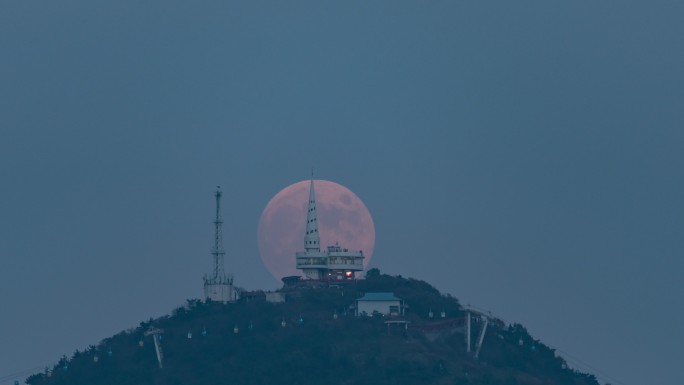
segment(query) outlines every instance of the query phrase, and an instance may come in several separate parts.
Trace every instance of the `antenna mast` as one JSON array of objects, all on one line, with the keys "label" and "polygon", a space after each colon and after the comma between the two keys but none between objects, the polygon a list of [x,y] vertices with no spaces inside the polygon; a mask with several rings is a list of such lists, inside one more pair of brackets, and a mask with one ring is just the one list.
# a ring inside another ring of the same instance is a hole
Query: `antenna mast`
[{"label": "antenna mast", "polygon": [[214,247],[211,254],[214,256],[214,274],[213,278],[218,282],[225,280],[224,263],[223,259],[225,252],[223,248],[222,233],[222,226],[223,222],[221,218],[220,209],[220,201],[222,194],[219,186],[217,186],[217,190],[215,194],[216,200],[216,214],[214,223],[215,225]]},{"label": "antenna mast", "polygon": [[215,195],[216,201],[216,210],[214,223],[215,227],[214,244],[211,254],[213,257],[213,272],[209,275],[205,275],[204,280],[204,290],[205,298],[215,301],[224,303],[237,301],[240,292],[233,287],[233,277],[226,275],[224,268],[224,256],[225,252],[223,248],[222,233],[222,226],[223,222],[221,218],[220,201],[222,193],[218,185]]}]

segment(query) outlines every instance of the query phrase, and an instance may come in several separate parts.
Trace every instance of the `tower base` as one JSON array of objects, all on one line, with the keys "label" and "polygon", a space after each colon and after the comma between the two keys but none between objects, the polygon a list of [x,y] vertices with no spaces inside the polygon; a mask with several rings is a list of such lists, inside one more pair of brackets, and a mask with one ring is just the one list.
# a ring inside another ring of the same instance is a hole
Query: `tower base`
[{"label": "tower base", "polygon": [[238,292],[232,283],[232,279],[226,279],[222,280],[210,279],[205,278],[204,285],[204,298],[215,302],[228,303],[237,301],[239,297]]}]

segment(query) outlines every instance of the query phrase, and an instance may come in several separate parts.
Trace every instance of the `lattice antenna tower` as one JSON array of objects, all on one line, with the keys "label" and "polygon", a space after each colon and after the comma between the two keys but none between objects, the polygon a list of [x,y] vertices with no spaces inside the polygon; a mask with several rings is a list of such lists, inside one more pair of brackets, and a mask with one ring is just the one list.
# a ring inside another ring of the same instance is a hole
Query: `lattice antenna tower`
[{"label": "lattice antenna tower", "polygon": [[214,245],[211,251],[213,258],[213,271],[204,277],[204,290],[205,298],[210,300],[224,303],[233,302],[237,299],[239,292],[232,286],[233,280],[232,276],[225,273],[224,266],[224,257],[225,253],[223,248],[222,233],[222,225],[220,201],[222,194],[219,185],[215,194],[216,202],[216,211],[214,223],[215,227],[214,241]]},{"label": "lattice antenna tower", "polygon": [[211,253],[214,258],[214,268],[213,277],[216,282],[222,282],[226,280],[226,277],[224,269],[224,258],[225,252],[223,248],[222,231],[222,226],[223,222],[221,218],[220,203],[222,193],[219,186],[217,186],[217,190],[215,194],[216,200],[216,214],[214,223],[215,225],[215,229],[214,246]]}]

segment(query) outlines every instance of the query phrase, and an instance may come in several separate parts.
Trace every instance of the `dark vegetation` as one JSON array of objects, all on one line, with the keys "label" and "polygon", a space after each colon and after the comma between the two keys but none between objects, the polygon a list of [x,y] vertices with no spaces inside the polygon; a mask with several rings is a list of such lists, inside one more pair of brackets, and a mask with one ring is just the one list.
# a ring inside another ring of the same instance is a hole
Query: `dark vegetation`
[{"label": "dark vegetation", "polygon": [[[595,377],[568,368],[552,349],[534,340],[520,324],[507,326],[499,321],[490,322],[479,359],[466,352],[463,326],[427,331],[425,327],[463,318],[464,312],[455,298],[441,294],[426,282],[384,275],[372,268],[365,279],[339,286],[294,284],[283,289],[287,297],[287,303],[270,304],[257,292],[235,304],[225,305],[192,300],[169,316],[143,322],[137,328],[120,333],[68,358],[64,356],[53,368],[26,379],[29,385],[101,385],[290,384],[467,384],[596,385]],[[363,292],[391,291],[408,303],[405,319],[411,322],[407,330],[396,324],[388,329],[383,316],[355,317],[350,307]],[[165,330],[161,341],[164,357],[164,369],[158,367],[153,340],[143,334],[151,327]],[[473,346],[482,324],[473,322]],[[428,319],[431,310],[437,318]],[[440,319],[443,310],[447,318]]]}]

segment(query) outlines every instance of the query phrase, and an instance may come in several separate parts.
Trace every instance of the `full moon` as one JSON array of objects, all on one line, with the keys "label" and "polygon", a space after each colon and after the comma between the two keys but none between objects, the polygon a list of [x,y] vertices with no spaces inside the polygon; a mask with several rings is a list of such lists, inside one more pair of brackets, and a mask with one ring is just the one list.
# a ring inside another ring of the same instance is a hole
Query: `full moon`
[{"label": "full moon", "polygon": [[[286,276],[302,275],[295,267],[295,252],[304,250],[304,241],[310,181],[304,180],[286,187],[276,194],[263,210],[258,227],[258,245],[262,261],[273,276],[278,280]],[[373,220],[367,208],[357,195],[347,188],[334,182],[323,180],[314,180],[315,195],[321,250],[337,243],[341,247],[354,251],[361,250],[364,255],[364,267],[368,266],[373,253],[375,241],[375,232]]]}]

